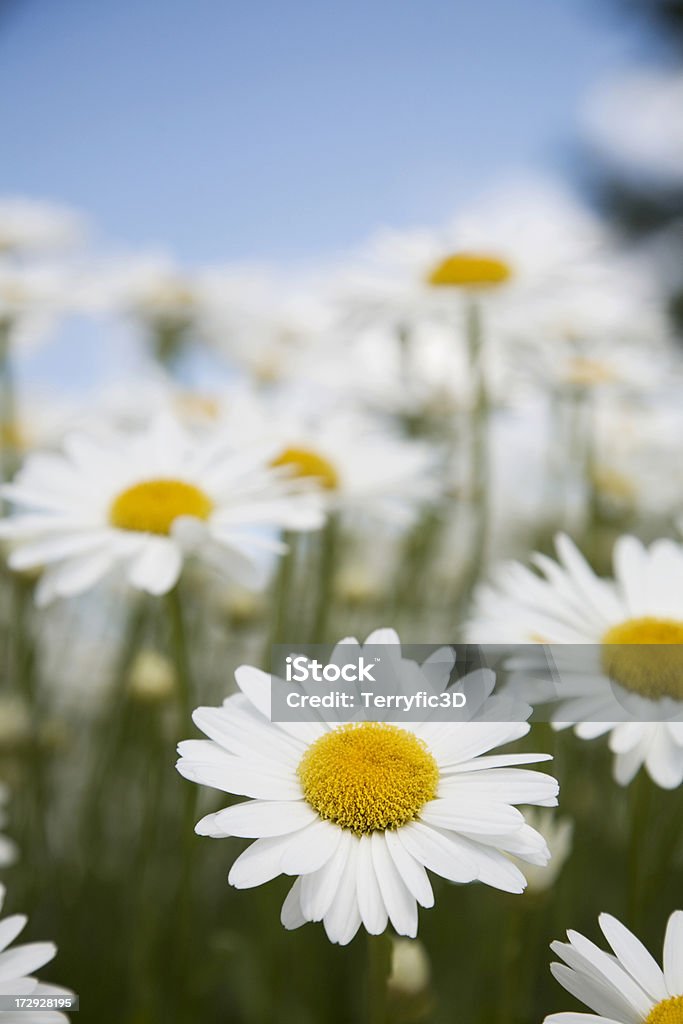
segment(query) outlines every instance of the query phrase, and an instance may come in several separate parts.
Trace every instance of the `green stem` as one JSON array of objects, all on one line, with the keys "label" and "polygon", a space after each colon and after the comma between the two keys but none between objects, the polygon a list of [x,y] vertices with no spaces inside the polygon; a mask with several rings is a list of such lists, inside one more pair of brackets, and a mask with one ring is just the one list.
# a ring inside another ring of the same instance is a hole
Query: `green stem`
[{"label": "green stem", "polygon": [[333,598],[333,589],[339,542],[339,522],[337,514],[331,512],[320,536],[321,545],[318,576],[319,582],[313,628],[312,643],[322,644],[326,641],[327,629]]},{"label": "green stem", "polygon": [[287,636],[289,621],[288,613],[292,602],[292,587],[297,557],[297,543],[299,535],[292,531],[284,531],[281,540],[288,548],[282,555],[278,564],[275,576],[272,593],[272,605],[271,628],[267,636],[266,648],[263,655],[263,664],[266,671],[272,670],[273,664],[273,646],[287,642]]},{"label": "green stem", "polygon": [[652,786],[644,768],[641,768],[631,787],[629,795],[631,815],[629,853],[628,863],[629,867],[629,879],[628,900],[630,928],[637,932],[640,922],[646,878],[645,867],[645,850],[648,834],[649,811]]},{"label": "green stem", "polygon": [[14,433],[16,425],[16,413],[15,392],[10,353],[10,333],[11,325],[8,320],[0,320],[0,478],[3,482],[11,479],[17,469],[17,458],[16,445],[14,441]]},{"label": "green stem", "polygon": [[192,685],[187,643],[185,621],[178,583],[166,596],[167,609],[169,626],[169,637],[170,651],[176,673],[178,688],[179,710],[183,728],[188,728],[192,711]]},{"label": "green stem", "polygon": [[[193,866],[197,850],[197,844],[194,829],[197,814],[198,786],[186,780],[183,806],[180,821],[181,828],[178,885],[175,908],[175,925],[172,929],[173,941],[171,957],[177,986],[174,1021],[190,1020],[191,982],[186,967],[192,933],[193,887]],[[190,727],[194,699],[187,641],[186,622],[179,588],[177,584],[168,594],[166,600],[169,625],[169,638],[170,650],[176,671],[181,735],[185,734]]]},{"label": "green stem", "polygon": [[490,404],[483,363],[484,337],[480,305],[472,298],[466,309],[466,336],[472,391],[472,407],[470,417],[470,464],[472,495],[472,506],[475,520],[473,540],[469,564],[459,588],[457,600],[457,610],[460,615],[468,603],[472,591],[479,577],[486,554],[489,528],[489,479],[490,475],[489,434]]},{"label": "green stem", "polygon": [[109,783],[115,772],[118,758],[123,745],[126,728],[128,700],[127,686],[130,667],[138,651],[146,626],[146,605],[141,597],[131,608],[115,672],[111,692],[102,710],[94,731],[93,756],[94,763],[90,775],[88,788],[83,800],[83,812],[81,823],[83,846],[88,852],[91,863],[96,863],[99,856],[101,810],[106,801]]},{"label": "green stem", "polygon": [[387,1024],[387,984],[391,969],[392,951],[391,938],[387,931],[380,935],[368,935],[367,960],[367,1024]]}]

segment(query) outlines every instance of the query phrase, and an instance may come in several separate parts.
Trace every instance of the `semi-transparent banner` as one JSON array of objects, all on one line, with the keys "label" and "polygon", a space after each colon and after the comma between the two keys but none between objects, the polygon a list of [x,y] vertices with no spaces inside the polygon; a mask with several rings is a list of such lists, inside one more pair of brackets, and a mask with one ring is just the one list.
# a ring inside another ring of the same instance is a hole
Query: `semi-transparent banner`
[{"label": "semi-transparent banner", "polygon": [[273,648],[273,671],[271,679],[271,721],[278,722],[328,721],[333,724],[360,721],[410,722],[429,721],[551,721],[556,723],[646,721],[681,721],[683,743],[683,645],[581,645],[363,644],[348,642],[335,645],[278,645]]}]

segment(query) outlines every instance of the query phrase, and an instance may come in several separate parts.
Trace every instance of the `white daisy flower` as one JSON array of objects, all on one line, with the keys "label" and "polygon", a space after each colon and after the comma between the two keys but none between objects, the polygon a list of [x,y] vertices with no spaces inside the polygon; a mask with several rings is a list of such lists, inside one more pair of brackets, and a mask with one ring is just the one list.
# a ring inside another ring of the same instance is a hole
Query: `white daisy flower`
[{"label": "white daisy flower", "polygon": [[599,579],[569,538],[561,534],[556,541],[558,562],[537,553],[532,559],[540,575],[516,562],[501,566],[491,583],[478,588],[472,619],[467,629],[467,639],[472,643],[583,645],[565,653],[554,647],[553,655],[562,684],[560,692],[550,679],[536,681],[533,691],[527,674],[535,665],[534,655],[514,659],[518,672],[510,682],[533,703],[560,700],[552,719],[558,728],[574,724],[576,734],[585,740],[609,733],[610,748],[615,755],[614,775],[619,784],[628,785],[643,764],[655,783],[664,788],[677,788],[683,781],[683,671],[677,645],[683,644],[683,548],[672,540],[660,540],[647,547],[631,535],[619,538],[613,552],[614,580]]},{"label": "white daisy flower", "polygon": [[[11,839],[4,835],[0,834],[0,868],[6,867],[16,862],[18,854],[17,846]],[[5,828],[7,821],[6,806],[9,800],[9,791],[5,784],[0,782],[0,828]]]},{"label": "white daisy flower", "polygon": [[196,553],[227,574],[253,584],[260,582],[258,555],[281,550],[271,533],[275,529],[306,530],[319,528],[323,520],[319,502],[314,494],[296,493],[264,460],[262,449],[231,453],[218,438],[191,439],[171,417],[161,416],[138,435],[72,436],[66,439],[63,454],[33,454],[11,484],[3,488],[4,497],[29,510],[0,521],[0,536],[13,542],[8,564],[15,570],[43,569],[35,597],[42,606],[56,597],[74,595],[86,591],[116,566],[124,568],[130,586],[156,594],[166,593],[177,583],[186,555]]},{"label": "white daisy flower", "polygon": [[[527,825],[516,804],[555,805],[558,785],[549,775],[516,767],[548,759],[546,754],[487,754],[491,749],[518,739],[529,731],[527,721],[513,720],[515,708],[503,698],[491,695],[496,677],[486,670],[467,677],[468,693],[477,694],[470,711],[478,720],[458,723],[426,722],[398,725],[379,722],[357,722],[339,725],[322,721],[271,723],[271,676],[255,668],[242,665],[235,674],[240,693],[228,697],[221,708],[198,708],[192,718],[209,739],[182,741],[178,769],[187,780],[251,799],[205,816],[196,827],[197,834],[218,837],[237,836],[256,840],[233,864],[228,881],[238,888],[253,888],[282,874],[298,876],[282,908],[282,924],[290,930],[310,921],[322,921],[330,941],[347,944],[362,925],[373,935],[384,931],[389,920],[398,934],[416,936],[419,906],[432,907],[434,899],[426,869],[459,884],[477,880],[508,892],[522,893],[526,879],[509,854],[533,864],[546,864],[549,854],[544,839]],[[440,650],[421,666],[402,657],[399,640],[394,630],[377,630],[365,643],[393,645],[396,675],[421,673],[426,686],[441,691],[447,686],[453,663]],[[348,658],[348,644],[356,644],[359,656],[364,648],[353,638],[341,642]]]},{"label": "white daisy flower", "polygon": [[287,478],[315,484],[326,510],[360,514],[400,524],[410,521],[418,505],[438,497],[439,486],[434,473],[436,461],[434,451],[424,444],[395,436],[372,419],[340,409],[319,413],[304,409],[298,395],[283,394],[279,399],[266,400],[245,389],[235,393],[233,401],[225,398],[216,428],[225,434],[226,442],[240,446],[254,444],[268,446],[272,464]]},{"label": "white daisy flower", "polygon": [[576,269],[594,258],[607,242],[604,228],[596,217],[566,192],[549,182],[518,182],[507,188],[488,195],[460,213],[440,229],[414,229],[406,232],[385,231],[371,240],[356,267],[340,276],[337,293],[347,309],[378,315],[386,322],[406,327],[424,316],[452,316],[454,305],[463,296],[480,295],[507,299],[522,295],[526,301],[532,290],[539,293],[550,286],[562,285]]},{"label": "white daisy flower", "polygon": [[[58,951],[52,942],[36,942],[8,948],[26,925],[28,919],[23,915],[14,915],[0,920],[0,995],[41,997],[46,996],[68,996],[73,994],[68,990],[40,982],[33,976],[34,972],[52,960]],[[33,1011],[24,1009],[16,1011],[1,1011],[0,1016],[4,1024],[69,1024],[66,1015],[58,1011],[48,1010]],[[0,911],[3,904],[6,891],[4,886],[0,885]]]},{"label": "white daisy flower", "polygon": [[327,337],[332,327],[332,316],[315,282],[310,280],[284,279],[267,268],[236,265],[209,269],[202,273],[199,288],[198,329],[204,340],[238,367],[244,369],[255,382],[262,384],[296,380],[306,375],[312,361],[319,357],[322,339]]},{"label": "white daisy flower", "polygon": [[82,215],[70,209],[47,202],[19,197],[0,198],[0,253],[20,254],[64,248],[83,240],[86,230],[86,224]]},{"label": "white daisy flower", "polygon": [[662,969],[639,939],[617,919],[608,914],[600,914],[599,921],[600,927],[612,950],[608,953],[579,933],[571,930],[567,932],[569,943],[553,942],[550,947],[565,963],[551,963],[551,971],[555,979],[572,995],[591,1009],[592,1013],[570,1012],[553,1013],[545,1018],[544,1024],[679,1024],[683,1019],[683,911],[677,910],[669,917],[664,942]]},{"label": "white daisy flower", "polygon": [[584,114],[584,124],[590,142],[599,149],[601,156],[636,178],[645,177],[653,181],[671,186],[680,182],[683,163],[683,130],[681,126],[680,111],[683,100],[683,75],[680,70],[674,70],[648,67],[623,74],[601,85],[589,99]]}]

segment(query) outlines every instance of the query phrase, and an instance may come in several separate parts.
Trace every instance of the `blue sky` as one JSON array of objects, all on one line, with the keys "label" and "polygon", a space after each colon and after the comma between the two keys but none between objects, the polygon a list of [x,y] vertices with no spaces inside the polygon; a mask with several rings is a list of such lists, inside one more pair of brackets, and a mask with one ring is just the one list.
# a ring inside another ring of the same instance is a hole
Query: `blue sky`
[{"label": "blue sky", "polygon": [[360,0],[116,0],[15,0],[0,23],[0,192],[50,197],[84,208],[98,223],[102,237],[118,245],[166,245],[188,261],[235,259],[306,260],[356,244],[378,226],[437,222],[474,193],[521,169],[561,168],[573,139],[576,106],[594,82],[628,61],[629,41],[601,11],[600,0]]}]

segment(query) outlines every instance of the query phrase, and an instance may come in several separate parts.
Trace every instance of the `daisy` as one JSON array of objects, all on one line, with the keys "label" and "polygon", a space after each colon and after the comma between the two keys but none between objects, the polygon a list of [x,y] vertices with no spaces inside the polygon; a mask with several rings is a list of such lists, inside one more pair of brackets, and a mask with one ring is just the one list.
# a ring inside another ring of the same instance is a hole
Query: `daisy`
[{"label": "daisy", "polygon": [[332,327],[331,311],[320,294],[320,289],[314,281],[285,280],[268,269],[238,265],[213,268],[203,272],[199,282],[198,329],[203,339],[233,364],[247,372],[250,379],[262,385],[300,378],[305,375],[311,362],[318,354],[321,340],[327,337]]},{"label": "daisy", "polygon": [[680,122],[680,111],[683,100],[683,72],[650,67],[623,74],[602,85],[589,100],[584,113],[585,129],[591,143],[598,148],[602,157],[607,159],[611,167],[617,166],[635,180],[645,179],[672,187],[680,182],[683,157],[683,129]]},{"label": "daisy", "polygon": [[[17,848],[15,843],[10,839],[0,833],[0,868],[6,867],[14,863],[17,858]],[[0,828],[4,828],[7,823],[7,817],[5,807],[9,800],[9,792],[6,786],[0,782]]]},{"label": "daisy", "polygon": [[268,446],[271,462],[286,479],[303,481],[315,485],[326,509],[331,512],[357,513],[387,522],[402,524],[410,521],[419,505],[438,497],[434,451],[421,443],[396,436],[372,419],[346,410],[319,411],[306,408],[301,395],[289,393],[267,400],[246,389],[235,393],[233,401],[224,399],[216,428],[225,434],[226,442],[240,446],[254,444]]},{"label": "daisy", "polygon": [[595,256],[605,246],[605,230],[596,217],[553,183],[523,181],[487,196],[461,212],[440,228],[383,232],[371,240],[352,268],[341,273],[337,287],[340,303],[350,312],[374,317],[398,326],[411,325],[425,316],[451,317],[460,300],[474,296],[501,299],[507,308],[509,299],[527,301],[532,291],[538,294],[565,282],[573,272]]},{"label": "daisy", "polygon": [[606,952],[578,932],[567,931],[568,943],[554,942],[550,947],[565,963],[551,963],[551,971],[556,980],[572,995],[590,1008],[591,1013],[567,1012],[551,1014],[545,1018],[544,1024],[679,1024],[683,1019],[683,911],[677,910],[669,917],[664,942],[662,969],[637,937],[619,921],[608,913],[599,916],[600,927],[612,951]]},{"label": "daisy", "polygon": [[12,541],[9,565],[15,570],[43,570],[35,596],[40,605],[87,590],[117,566],[123,569],[130,585],[153,594],[167,593],[177,583],[186,555],[196,552],[225,573],[254,585],[262,580],[257,555],[281,550],[267,529],[309,530],[320,527],[323,518],[315,495],[298,493],[265,462],[262,450],[231,452],[215,437],[194,441],[171,417],[161,416],[138,434],[111,433],[108,437],[77,435],[66,438],[63,454],[35,454],[29,457],[13,482],[3,488],[4,497],[27,509],[0,522],[0,536]]},{"label": "daisy", "polygon": [[83,217],[74,211],[51,203],[17,197],[0,199],[0,253],[13,255],[65,248],[70,246],[84,238],[86,227]]},{"label": "daisy", "polygon": [[672,540],[660,540],[647,547],[634,537],[622,536],[613,551],[614,579],[599,579],[569,538],[560,534],[556,541],[558,562],[537,553],[533,558],[538,574],[518,563],[508,563],[499,569],[492,582],[479,588],[466,638],[472,643],[583,645],[566,652],[555,646],[552,653],[562,683],[561,688],[548,679],[530,683],[528,676],[536,660],[533,655],[516,657],[511,685],[533,702],[560,701],[552,719],[558,728],[574,724],[576,734],[585,740],[609,733],[609,747],[615,755],[614,775],[619,784],[628,785],[643,764],[654,782],[665,789],[677,788],[683,781],[683,666],[676,646],[683,643],[683,548]]},{"label": "daisy", "polygon": [[528,890],[531,894],[545,892],[553,887],[572,851],[573,823],[569,818],[559,818],[554,810],[546,808],[530,808],[526,815],[527,822],[545,838],[551,857],[549,866],[541,868],[532,865],[526,870]]},{"label": "daisy", "polygon": [[[73,994],[67,990],[39,982],[32,974],[54,958],[57,951],[52,942],[38,942],[7,948],[26,926],[27,918],[22,915],[14,915],[0,920],[0,995],[41,997],[50,996],[69,996]],[[49,1010],[32,1011],[23,1009],[16,1011],[2,1011],[0,1017],[5,1024],[68,1024],[68,1018],[61,1012]],[[0,884],[0,911],[3,905],[6,889]]]},{"label": "daisy", "polygon": [[[485,669],[460,681],[473,696],[471,713],[478,721],[404,724],[362,721],[339,725],[322,721],[274,723],[270,721],[271,676],[255,668],[243,666],[235,671],[239,694],[228,697],[221,708],[198,708],[192,718],[209,739],[182,741],[178,771],[193,782],[250,799],[203,817],[196,827],[197,834],[218,838],[232,836],[256,839],[233,864],[228,881],[239,889],[258,886],[282,874],[298,876],[283,905],[281,921],[288,930],[310,921],[322,921],[330,941],[348,944],[362,925],[371,935],[383,932],[390,921],[397,934],[416,936],[419,906],[432,907],[434,899],[427,869],[458,884],[476,880],[511,893],[523,892],[526,880],[508,854],[534,864],[545,864],[549,856],[544,839],[527,825],[516,804],[555,805],[558,786],[549,775],[515,767],[548,759],[544,754],[487,754],[490,750],[526,735],[529,725],[513,717],[518,708],[491,694],[496,677]],[[439,650],[421,666],[402,657],[398,636],[391,630],[378,630],[369,636],[365,644],[390,644],[398,687],[403,673],[440,692],[447,686],[454,660],[451,649]],[[349,638],[336,647],[331,657],[348,658],[349,644],[361,655],[364,647]]]}]

